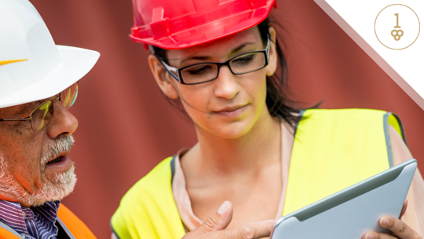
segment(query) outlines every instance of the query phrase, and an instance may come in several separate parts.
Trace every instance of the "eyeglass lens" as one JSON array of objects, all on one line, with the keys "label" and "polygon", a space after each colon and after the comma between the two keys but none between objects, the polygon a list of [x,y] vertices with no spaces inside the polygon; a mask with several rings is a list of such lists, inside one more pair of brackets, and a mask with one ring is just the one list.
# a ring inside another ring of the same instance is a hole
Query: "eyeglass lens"
[{"label": "eyeglass lens", "polygon": [[[46,125],[50,122],[53,112],[53,102],[55,99],[49,100],[40,105],[32,114],[31,125],[32,129],[36,131],[40,130]],[[69,109],[75,102],[78,94],[78,83],[75,83],[60,93],[59,99],[65,109]]]},{"label": "eyeglass lens", "polygon": [[[231,71],[235,74],[243,74],[251,72],[258,70],[262,68],[266,65],[266,55],[262,52],[253,52],[251,53],[244,54],[232,59],[229,64]],[[214,63],[206,63],[202,64],[197,64],[188,67],[181,70],[181,75],[184,82],[190,84],[204,82],[212,80],[218,77],[218,64]]]}]

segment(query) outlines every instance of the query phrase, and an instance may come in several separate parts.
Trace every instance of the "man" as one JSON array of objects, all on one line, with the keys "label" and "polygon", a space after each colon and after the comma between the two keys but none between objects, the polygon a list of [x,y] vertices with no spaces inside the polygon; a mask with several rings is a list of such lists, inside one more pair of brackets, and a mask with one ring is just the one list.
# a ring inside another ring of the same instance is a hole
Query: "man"
[{"label": "man", "polygon": [[71,212],[67,208],[60,204],[60,200],[72,192],[76,182],[73,160],[68,156],[74,141],[71,134],[77,129],[78,121],[67,109],[74,104],[78,93],[78,82],[95,64],[99,56],[99,52],[66,46],[56,46],[43,20],[28,0],[0,0],[0,238],[95,238],[91,231]]}]

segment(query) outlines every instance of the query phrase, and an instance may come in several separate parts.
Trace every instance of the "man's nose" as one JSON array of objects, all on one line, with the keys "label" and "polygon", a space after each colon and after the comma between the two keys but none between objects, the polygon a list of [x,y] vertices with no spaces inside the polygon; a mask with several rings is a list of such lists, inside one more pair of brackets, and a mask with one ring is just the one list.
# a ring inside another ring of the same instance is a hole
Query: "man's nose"
[{"label": "man's nose", "polygon": [[67,136],[73,134],[73,132],[77,129],[78,125],[78,121],[76,117],[66,109],[65,109],[60,101],[55,101],[53,104],[53,113],[52,118],[47,127],[47,133],[49,137],[53,139],[59,137],[57,136],[61,135]]},{"label": "man's nose", "polygon": [[230,99],[234,98],[238,93],[240,90],[240,86],[238,82],[237,81],[237,76],[233,75],[228,66],[221,66],[220,69],[219,74],[217,78],[214,82],[216,86],[214,92],[216,96],[221,98]]}]

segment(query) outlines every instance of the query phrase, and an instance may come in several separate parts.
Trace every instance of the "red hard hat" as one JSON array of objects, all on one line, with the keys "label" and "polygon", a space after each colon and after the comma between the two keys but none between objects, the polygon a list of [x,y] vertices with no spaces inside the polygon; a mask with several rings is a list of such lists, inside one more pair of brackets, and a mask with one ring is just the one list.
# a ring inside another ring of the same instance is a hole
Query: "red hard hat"
[{"label": "red hard hat", "polygon": [[276,6],[276,0],[133,0],[135,26],[132,29],[131,39],[136,42],[157,46],[164,49],[181,49],[208,42],[239,32],[256,25],[265,20],[273,6]]}]

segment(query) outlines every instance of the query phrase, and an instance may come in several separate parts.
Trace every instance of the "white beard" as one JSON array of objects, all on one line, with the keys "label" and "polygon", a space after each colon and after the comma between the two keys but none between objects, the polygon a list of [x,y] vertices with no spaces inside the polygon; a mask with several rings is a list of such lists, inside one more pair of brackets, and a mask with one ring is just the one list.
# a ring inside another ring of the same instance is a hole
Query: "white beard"
[{"label": "white beard", "polygon": [[[75,168],[73,164],[71,168],[64,172],[59,174],[55,174],[53,180],[44,182],[44,185],[39,190],[32,194],[28,193],[26,190],[22,190],[22,186],[12,175],[7,169],[7,165],[2,154],[0,152],[0,191],[6,192],[19,200],[20,204],[35,206],[39,206],[48,201],[55,201],[60,200],[69,195],[74,189],[77,179],[74,170]],[[47,162],[52,157],[65,149],[72,147],[74,141],[71,135],[65,138],[57,140],[56,145],[49,148],[47,152],[43,154],[41,162],[41,169],[44,170]]]}]

